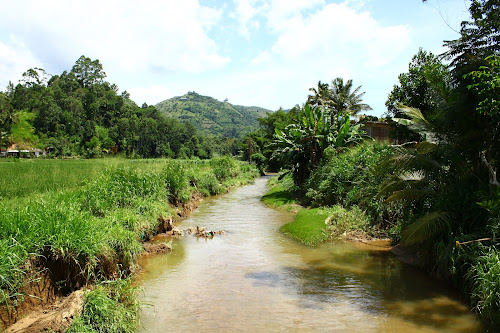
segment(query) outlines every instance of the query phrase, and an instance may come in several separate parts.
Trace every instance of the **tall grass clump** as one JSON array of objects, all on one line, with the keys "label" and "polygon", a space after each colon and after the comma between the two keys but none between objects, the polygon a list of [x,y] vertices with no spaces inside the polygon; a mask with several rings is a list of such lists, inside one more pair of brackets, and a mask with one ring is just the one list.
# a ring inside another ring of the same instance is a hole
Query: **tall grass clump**
[{"label": "tall grass clump", "polygon": [[120,332],[123,333],[132,333],[136,331],[138,310],[140,305],[136,296],[137,292],[137,288],[132,286],[130,279],[118,279],[113,281],[107,281],[86,294],[84,301],[84,306],[81,315],[77,317],[70,327],[66,332],[71,333],[89,332],[110,333]]},{"label": "tall grass clump", "polygon": [[500,322],[500,253],[493,247],[486,248],[482,248],[480,253],[472,263],[466,278],[470,284],[470,292],[472,304],[477,312],[483,315],[487,320],[490,327],[497,327]]},{"label": "tall grass clump", "polygon": [[177,205],[185,203],[191,199],[190,178],[189,180],[188,169],[182,161],[172,160],[168,160],[165,166],[162,171],[162,177],[169,194],[169,199],[172,204]]},{"label": "tall grass clump", "polygon": [[117,208],[121,208],[134,206],[140,198],[146,198],[152,201],[166,200],[168,192],[163,183],[161,177],[157,174],[146,172],[141,172],[123,168],[115,170],[110,170],[106,171],[92,182],[82,192],[84,207],[89,210],[96,216],[104,216],[105,212]]},{"label": "tall grass clump", "polygon": [[40,269],[35,267],[48,267],[63,293],[90,280],[94,280],[100,275],[106,275],[110,272],[104,262],[112,261],[108,233],[110,226],[103,221],[82,210],[74,196],[70,194],[61,194],[33,203],[25,208],[17,210],[3,209],[0,215],[0,238],[4,244],[1,268],[2,289],[7,293],[15,293],[22,284],[30,281]]},{"label": "tall grass clump", "polygon": [[370,218],[366,216],[365,212],[355,205],[345,208],[339,205],[335,205],[327,209],[329,216],[326,222],[330,230],[330,234],[337,236],[341,235],[348,232],[359,231],[363,231],[368,232],[371,224]]}]

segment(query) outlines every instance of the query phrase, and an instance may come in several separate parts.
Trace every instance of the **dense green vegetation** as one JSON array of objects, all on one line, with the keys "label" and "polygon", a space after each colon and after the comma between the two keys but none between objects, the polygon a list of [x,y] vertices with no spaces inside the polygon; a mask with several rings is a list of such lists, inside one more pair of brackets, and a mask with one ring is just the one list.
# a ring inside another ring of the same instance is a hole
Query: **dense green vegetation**
[{"label": "dense green vegetation", "polygon": [[[64,295],[84,285],[105,282],[106,286],[99,287],[86,296],[85,311],[77,323],[89,331],[110,332],[118,331],[114,322],[121,317],[127,322],[119,325],[130,325],[135,314],[128,287],[121,282],[106,282],[110,279],[128,276],[134,268],[136,257],[143,251],[141,243],[162,230],[162,220],[175,214],[171,206],[179,206],[191,199],[194,192],[209,195],[220,193],[231,186],[251,181],[257,174],[257,170],[251,166],[228,157],[222,157],[209,160],[130,160],[119,163],[109,163],[107,169],[93,176],[84,184],[75,183],[67,187],[57,178],[44,180],[49,191],[31,192],[27,190],[23,194],[33,199],[29,204],[8,207],[0,203],[0,302],[3,308],[13,311],[26,296],[23,286],[48,273],[57,288],[56,292]],[[87,171],[92,174],[96,167],[79,168],[83,161],[39,160],[2,164],[12,177],[20,178],[26,170],[20,166],[41,163],[46,167],[49,162],[60,174],[73,172],[82,179]],[[12,198],[15,194],[6,192],[6,197]],[[45,194],[39,199],[35,198],[37,193]],[[102,166],[103,162],[98,160],[97,167]],[[107,319],[109,323],[105,324],[100,319]],[[109,330],[104,329],[108,324]]]},{"label": "dense green vegetation", "polygon": [[[359,145],[359,139],[339,145],[337,139],[342,132],[335,126],[339,114],[348,114],[347,107],[343,112],[336,87],[320,83],[299,113],[298,123],[296,115],[289,116],[288,134],[284,135],[283,127],[277,127],[274,144],[281,148],[275,154],[285,168],[284,174],[291,173],[295,181],[282,183],[272,200],[279,203],[279,194],[293,195],[305,205],[320,206],[326,211],[331,210],[328,221],[335,235],[353,229],[361,229],[370,234],[391,236],[394,242],[414,249],[420,260],[420,264],[434,274],[451,281],[463,291],[488,327],[494,329],[500,325],[500,262],[498,237],[500,228],[500,183],[497,177],[497,170],[500,159],[500,40],[498,32],[500,26],[498,1],[476,0],[470,5],[471,21],[462,23],[461,36],[456,40],[444,42],[448,50],[441,57],[420,50],[411,61],[408,72],[399,75],[399,82],[387,98],[388,114],[396,125],[393,134],[406,143],[396,146],[366,142]],[[303,231],[312,226],[304,226],[293,233],[296,238],[310,237]],[[318,233],[324,231],[324,226],[317,222]],[[329,119],[319,115],[323,113],[334,115]],[[452,63],[447,67],[443,62],[443,57]]]},{"label": "dense green vegetation", "polygon": [[[256,127],[258,115],[262,113],[261,109],[232,106],[227,103],[221,103],[225,108],[214,109],[218,116],[213,119],[218,122],[218,137],[198,134],[197,130],[191,122],[166,117],[164,113],[152,106],[145,104],[139,107],[130,99],[130,95],[125,91],[119,94],[117,86],[105,81],[106,75],[99,61],[81,56],[70,71],[65,71],[59,75],[50,76],[42,68],[27,69],[18,85],[10,83],[5,92],[0,92],[0,148],[4,149],[14,144],[19,149],[38,148],[46,150],[54,156],[73,156],[96,157],[117,153],[132,157],[208,158],[221,155],[238,153],[238,145],[234,139]],[[192,111],[203,117],[205,108],[196,104]],[[213,108],[214,99],[193,94],[188,95],[211,101],[211,103],[203,102]],[[193,116],[193,121],[197,121],[199,116]]]},{"label": "dense green vegetation", "polygon": [[186,95],[165,100],[157,104],[155,107],[168,117],[177,119],[182,122],[188,122],[192,124],[198,132],[206,136],[241,138],[247,133],[257,130],[259,125],[257,119],[264,116],[271,111],[258,107],[249,107],[234,105],[226,101],[222,102],[210,97],[201,95],[194,92],[188,92]]}]

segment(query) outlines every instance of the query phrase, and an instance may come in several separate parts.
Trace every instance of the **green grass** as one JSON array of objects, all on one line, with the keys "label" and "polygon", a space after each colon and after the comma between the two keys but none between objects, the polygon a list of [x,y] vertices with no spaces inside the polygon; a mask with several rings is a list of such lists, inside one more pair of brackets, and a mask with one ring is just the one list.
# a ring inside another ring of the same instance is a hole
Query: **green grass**
[{"label": "green grass", "polygon": [[275,208],[287,211],[298,211],[300,207],[296,198],[296,193],[294,189],[293,181],[290,176],[288,176],[281,180],[278,180],[278,177],[274,177],[269,180],[270,191],[263,196],[261,200],[268,205]]},{"label": "green grass", "polygon": [[0,159],[0,201],[8,199],[44,194],[55,191],[65,191],[74,189],[82,186],[89,180],[93,179],[106,168],[114,168],[121,165],[134,165],[131,161],[119,158],[115,159],[81,160],[30,159],[22,159],[8,160]]},{"label": "green grass", "polygon": [[33,121],[36,116],[35,113],[23,111],[19,111],[17,114],[18,120],[13,126],[11,132],[11,137],[13,141],[17,143],[18,147],[28,148],[29,147],[36,147],[40,138],[34,133],[35,131],[32,125]]},{"label": "green grass", "polygon": [[314,246],[328,239],[329,236],[327,230],[326,220],[329,216],[329,212],[327,210],[320,208],[316,208],[312,209],[303,209],[298,212],[294,221],[290,223],[286,224],[281,227],[281,231],[285,234],[301,242],[306,245]]},{"label": "green grass", "polygon": [[[57,175],[51,178],[50,186],[31,189],[13,184],[3,191],[9,200],[0,201],[0,282],[0,305],[10,306],[23,284],[36,277],[38,270],[51,269],[61,294],[65,294],[84,284],[98,284],[117,276],[128,276],[137,256],[142,250],[141,241],[147,240],[158,231],[160,218],[174,215],[171,205],[183,204],[192,198],[193,191],[208,195],[226,191],[229,187],[250,182],[258,175],[258,170],[244,162],[228,161],[224,157],[223,165],[230,165],[232,171],[223,181],[216,176],[213,166],[220,167],[219,161],[177,160],[124,160],[120,159],[86,160],[42,160],[10,162],[1,162],[0,166],[19,181],[24,170]],[[96,300],[113,308],[103,295],[107,292],[113,298],[114,292],[104,290],[95,293]],[[102,317],[115,314],[103,310]],[[90,311],[100,318],[96,309]],[[174,184],[171,179],[182,179]],[[104,331],[114,332],[113,324],[110,329]],[[52,167],[51,172],[47,171],[46,167]],[[79,178],[85,176],[85,181]],[[94,302],[90,296],[90,303]]]},{"label": "green grass", "polygon": [[136,298],[137,291],[137,287],[132,287],[130,279],[120,279],[113,281],[107,281],[85,295],[84,306],[81,315],[76,318],[72,325],[66,332],[70,333],[93,332],[107,332],[112,333],[117,332],[128,333],[132,333],[136,331],[137,314],[140,305]]}]

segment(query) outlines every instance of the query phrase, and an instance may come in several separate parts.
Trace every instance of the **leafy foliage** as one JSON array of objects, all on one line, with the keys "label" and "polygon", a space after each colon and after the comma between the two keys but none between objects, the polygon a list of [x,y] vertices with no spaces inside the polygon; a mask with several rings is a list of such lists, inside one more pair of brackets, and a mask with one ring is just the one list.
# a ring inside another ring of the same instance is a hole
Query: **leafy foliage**
[{"label": "leafy foliage", "polygon": [[275,139],[272,144],[275,149],[274,157],[280,160],[285,167],[289,167],[293,175],[294,180],[296,184],[302,184],[309,175],[311,171],[317,167],[323,155],[324,150],[329,147],[339,148],[361,141],[362,137],[362,133],[359,129],[360,125],[351,126],[348,114],[338,114],[333,119],[324,107],[311,108],[307,103],[299,112],[297,118],[292,124],[288,125],[282,130],[276,129]]},{"label": "leafy foliage", "polygon": [[[137,106],[126,91],[118,94],[118,86],[105,81],[106,75],[100,62],[81,55],[70,72],[65,71],[59,75],[49,76],[40,68],[31,69],[24,73],[21,81],[17,86],[9,85],[7,93],[0,93],[0,145],[4,147],[14,143],[19,148],[47,148],[52,155],[61,156],[71,156],[98,157],[108,154],[122,153],[130,157],[150,157],[209,158],[213,155],[236,154],[233,141],[229,139],[201,137],[191,123],[167,117],[153,106]],[[247,123],[242,123],[235,130],[227,133],[227,137],[237,137]],[[261,111],[257,108],[250,108],[246,118],[252,118],[257,125],[256,116]],[[239,115],[243,112],[231,109]]]}]

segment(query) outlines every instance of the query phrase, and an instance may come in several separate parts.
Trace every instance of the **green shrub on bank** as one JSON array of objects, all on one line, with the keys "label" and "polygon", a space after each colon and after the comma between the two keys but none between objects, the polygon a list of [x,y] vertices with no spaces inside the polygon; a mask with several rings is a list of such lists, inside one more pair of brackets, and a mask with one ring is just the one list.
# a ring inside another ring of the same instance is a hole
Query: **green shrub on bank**
[{"label": "green shrub on bank", "polygon": [[217,179],[221,182],[238,176],[240,171],[240,166],[239,168],[238,162],[229,156],[220,157],[214,158],[210,160],[210,165]]},{"label": "green shrub on bank", "polygon": [[401,204],[386,204],[383,198],[377,197],[380,187],[386,176],[385,170],[378,168],[382,162],[393,154],[393,148],[384,143],[368,141],[339,153],[335,150],[327,149],[322,163],[312,174],[305,183],[306,201],[313,206],[329,206],[340,205],[346,208],[356,204],[372,218],[372,224],[378,224],[387,230],[394,225],[402,213]]},{"label": "green shrub on bank", "polygon": [[355,205],[348,208],[345,208],[339,205],[336,205],[332,207],[327,209],[329,216],[327,220],[327,224],[329,227],[330,234],[335,236],[339,236],[347,232],[356,231],[362,231],[367,232],[371,224],[370,218],[366,216],[365,212]]}]

